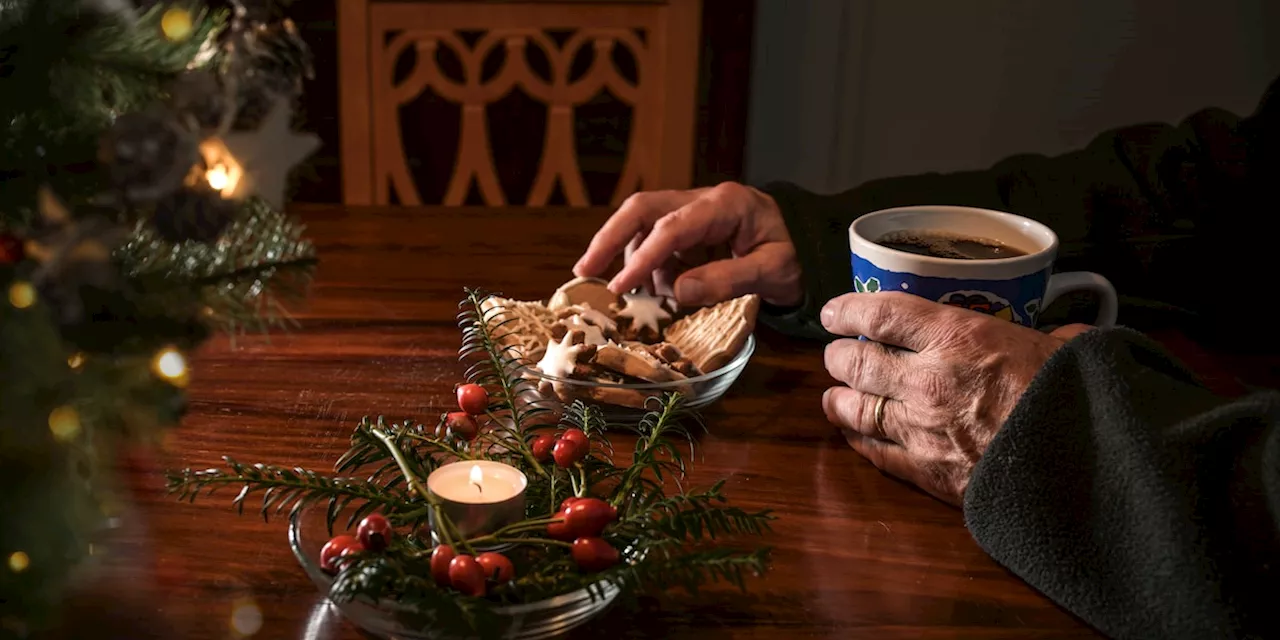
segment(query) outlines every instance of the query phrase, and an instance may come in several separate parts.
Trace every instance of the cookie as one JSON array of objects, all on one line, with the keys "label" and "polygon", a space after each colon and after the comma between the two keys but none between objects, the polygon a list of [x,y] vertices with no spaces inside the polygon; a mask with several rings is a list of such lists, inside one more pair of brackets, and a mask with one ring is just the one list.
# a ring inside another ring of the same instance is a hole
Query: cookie
[{"label": "cookie", "polygon": [[662,342],[654,345],[646,345],[645,350],[667,366],[687,377],[696,377],[702,374],[693,361],[685,356],[675,345],[667,342]]},{"label": "cookie", "polygon": [[577,277],[560,286],[552,295],[547,305],[548,309],[555,311],[569,307],[586,304],[597,310],[603,311],[618,303],[618,297],[607,288],[607,281],[599,278],[585,277]]},{"label": "cookie", "polygon": [[666,340],[675,345],[702,373],[709,373],[722,367],[733,359],[741,350],[754,329],[760,305],[759,296],[752,294],[720,303],[711,307],[701,309],[671,325],[665,333]]},{"label": "cookie", "polygon": [[542,357],[547,345],[551,340],[551,328],[556,320],[555,315],[538,301],[521,301],[492,296],[482,300],[481,310],[497,342],[518,358],[528,363],[535,362]]},{"label": "cookie", "polygon": [[666,298],[654,296],[643,290],[638,290],[634,292],[623,294],[622,300],[611,308],[619,326],[619,331],[625,340],[655,343],[662,339],[664,329],[671,323],[672,315],[666,308]]},{"label": "cookie", "polygon": [[652,383],[674,382],[686,379],[684,375],[667,365],[647,351],[627,348],[615,343],[599,347],[591,360],[594,364],[616,371],[625,376]]},{"label": "cookie", "polygon": [[590,344],[603,345],[610,341],[615,341],[621,339],[616,322],[606,314],[593,308],[589,304],[585,304],[562,308],[556,312],[557,321],[551,326],[551,337],[555,340],[562,338],[565,333],[576,329],[584,331],[586,335],[586,342]]}]

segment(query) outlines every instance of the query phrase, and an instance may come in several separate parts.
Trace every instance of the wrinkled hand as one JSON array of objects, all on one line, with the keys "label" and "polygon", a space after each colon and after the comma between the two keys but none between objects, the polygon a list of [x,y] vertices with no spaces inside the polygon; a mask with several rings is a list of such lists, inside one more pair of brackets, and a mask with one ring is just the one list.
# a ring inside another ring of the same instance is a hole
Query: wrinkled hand
[{"label": "wrinkled hand", "polygon": [[[1072,324],[1047,334],[977,312],[939,304],[900,291],[869,294],[847,294],[831,300],[822,311],[822,323],[831,334],[868,337],[867,342],[852,338],[833,341],[824,352],[828,373],[849,386],[835,386],[826,391],[821,402],[828,419],[842,429],[851,446],[881,470],[917,486],[942,500],[959,507],[974,467],[1040,368],[1067,340],[1092,327]],[[885,397],[882,426],[876,423],[875,408],[880,395]]]},{"label": "wrinkled hand", "polygon": [[[600,276],[616,256],[625,252],[625,266],[614,277],[608,287],[617,294],[647,285],[663,295],[672,295],[684,306],[704,306],[754,292],[770,303],[783,307],[798,305],[803,299],[800,283],[801,272],[794,247],[776,203],[769,196],[753,188],[735,183],[724,183],[715,187],[681,191],[644,192],[631,195],[598,232],[574,268],[576,276]],[[697,251],[727,245],[731,257],[719,260],[691,257]],[[682,267],[692,267],[677,276]]]}]

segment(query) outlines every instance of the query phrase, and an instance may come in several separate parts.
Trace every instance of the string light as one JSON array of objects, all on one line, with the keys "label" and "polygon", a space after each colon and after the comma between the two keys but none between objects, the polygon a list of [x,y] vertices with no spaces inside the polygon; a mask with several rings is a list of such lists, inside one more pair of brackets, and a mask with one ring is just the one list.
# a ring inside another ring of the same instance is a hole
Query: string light
[{"label": "string light", "polygon": [[152,369],[155,374],[178,387],[185,387],[188,381],[188,369],[185,357],[173,347],[167,347],[157,353],[152,360]]},{"label": "string light", "polygon": [[74,370],[79,370],[85,364],[85,354],[78,352],[68,357],[67,363],[70,368]]},{"label": "string light", "polygon": [[166,39],[172,42],[180,42],[189,39],[193,32],[193,21],[191,13],[183,8],[169,8],[163,15],[161,19],[161,30]]},{"label": "string light", "polygon": [[55,438],[61,442],[66,442],[75,438],[81,432],[81,425],[78,413],[75,409],[69,406],[64,406],[56,409],[50,413],[48,421],[49,427]]},{"label": "string light", "polygon": [[11,554],[8,559],[8,565],[11,571],[15,573],[20,573],[26,570],[30,563],[29,556],[24,552],[18,551]]},{"label": "string light", "polygon": [[36,292],[34,286],[27,282],[19,281],[13,283],[10,287],[8,293],[8,298],[11,305],[18,309],[25,309],[33,305],[36,300]]},{"label": "string light", "polygon": [[201,142],[200,151],[207,168],[203,174],[203,178],[211,188],[218,192],[225,198],[230,198],[235,196],[244,176],[243,167],[239,164],[220,140],[215,138]]}]

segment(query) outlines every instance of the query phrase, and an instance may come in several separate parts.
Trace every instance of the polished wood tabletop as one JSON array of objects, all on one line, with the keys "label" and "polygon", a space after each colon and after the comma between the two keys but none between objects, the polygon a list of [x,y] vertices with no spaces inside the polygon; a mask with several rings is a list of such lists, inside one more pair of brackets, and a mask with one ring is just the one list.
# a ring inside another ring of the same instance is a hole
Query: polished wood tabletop
[{"label": "polished wood tabletop", "polygon": [[[1093,638],[1096,634],[986,557],[966,531],[961,512],[882,474],[850,448],[825,419],[818,400],[831,381],[823,368],[821,345],[786,338],[761,327],[759,348],[738,382],[720,402],[704,412],[710,432],[700,438],[701,458],[690,472],[693,485],[709,485],[723,476],[729,498],[745,508],[771,508],[778,514],[773,533],[759,542],[776,548],[771,572],[750,581],[748,593],[720,587],[692,597],[679,591],[611,610],[574,637],[735,638]],[[320,262],[311,297],[294,312],[298,327],[266,337],[216,338],[192,358],[189,414],[162,445],[153,463],[161,468],[212,467],[226,454],[240,460],[331,470],[355,422],[365,414],[430,419],[453,404],[452,388],[461,375],[455,314],[464,286],[481,287],[521,299],[546,298],[563,281],[607,210],[372,208],[297,207],[320,251]],[[138,525],[145,529],[158,588],[146,611],[173,624],[172,638],[356,639],[362,635],[327,605],[290,553],[284,519],[264,523],[253,509],[237,517],[228,491],[187,505],[164,494],[160,478],[150,478],[137,510]]]}]

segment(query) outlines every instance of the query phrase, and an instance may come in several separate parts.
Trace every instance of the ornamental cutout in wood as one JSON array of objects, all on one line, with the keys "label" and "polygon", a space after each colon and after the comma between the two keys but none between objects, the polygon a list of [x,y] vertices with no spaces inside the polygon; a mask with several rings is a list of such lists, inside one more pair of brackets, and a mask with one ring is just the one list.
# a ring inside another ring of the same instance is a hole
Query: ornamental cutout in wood
[{"label": "ornamental cutout in wood", "polygon": [[[341,5],[344,175],[345,201],[350,204],[424,204],[406,155],[401,110],[428,91],[460,107],[459,143],[441,204],[463,205],[474,186],[487,206],[509,205],[494,158],[494,149],[505,142],[490,137],[489,108],[517,90],[547,107],[547,122],[540,157],[531,160],[536,169],[525,205],[546,206],[557,188],[571,207],[592,205],[575,145],[574,111],[605,92],[630,108],[631,119],[624,161],[609,203],[616,205],[637,189],[688,188],[692,171],[694,96],[697,74],[698,0],[673,0],[668,3],[389,3],[345,2]],[[618,68],[616,52],[635,61],[634,77]],[[460,70],[441,68],[444,57],[457,60]],[[585,52],[593,53],[584,71],[580,60]]]}]

